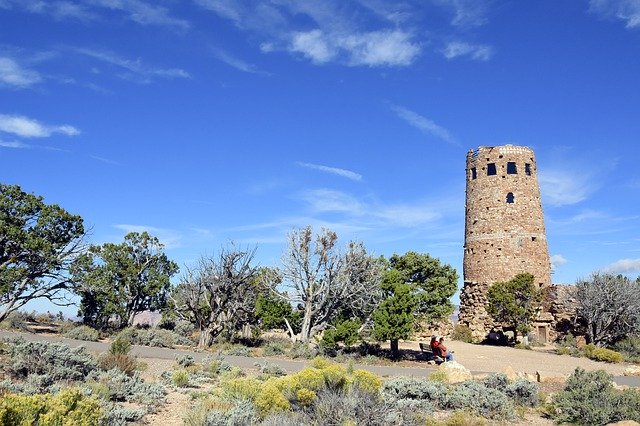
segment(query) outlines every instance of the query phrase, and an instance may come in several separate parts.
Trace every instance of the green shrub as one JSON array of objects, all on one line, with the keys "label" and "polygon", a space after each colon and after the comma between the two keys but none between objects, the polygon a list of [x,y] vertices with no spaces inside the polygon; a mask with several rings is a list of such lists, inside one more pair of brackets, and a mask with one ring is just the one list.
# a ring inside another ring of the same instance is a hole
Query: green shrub
[{"label": "green shrub", "polygon": [[116,355],[125,355],[129,353],[131,349],[132,345],[131,341],[127,336],[123,335],[119,335],[111,342],[109,353]]},{"label": "green shrub", "polygon": [[608,349],[599,347],[589,344],[584,347],[583,349],[585,356],[592,360],[613,363],[619,363],[623,361],[623,357],[621,353]]},{"label": "green shrub", "polygon": [[262,363],[257,363],[253,364],[258,368],[259,373],[275,376],[284,376],[288,373],[285,369],[277,364],[270,363],[266,361]]},{"label": "green shrub", "polygon": [[95,398],[83,396],[77,388],[66,388],[56,395],[49,394],[41,395],[5,395],[0,398],[0,425],[27,425],[54,426],[86,426],[101,425],[103,417],[103,413],[99,403]]},{"label": "green shrub", "polygon": [[264,346],[263,353],[264,356],[272,356],[283,355],[286,351],[286,346],[284,343],[275,341],[270,341],[272,342],[269,342]]},{"label": "green shrub", "polygon": [[618,342],[614,345],[614,349],[619,352],[623,354],[626,361],[637,363],[640,363],[640,336],[630,336]]},{"label": "green shrub", "polygon": [[226,362],[223,358],[217,357],[206,357],[202,362],[202,367],[204,374],[210,377],[214,377],[218,375],[223,373],[228,372],[232,369],[231,365]]},{"label": "green shrub", "polygon": [[349,392],[345,393],[337,390],[325,390],[318,393],[316,400],[310,410],[311,414],[311,418],[306,424],[339,425],[357,425],[380,426],[390,424],[385,421],[385,417],[390,408],[378,395],[369,393],[353,392]]},{"label": "green shrub", "polygon": [[0,323],[0,328],[12,330],[23,331],[28,331],[26,316],[23,312],[19,311],[11,312],[5,320]]},{"label": "green shrub", "polygon": [[72,339],[87,341],[98,341],[99,337],[98,331],[88,326],[84,325],[79,326],[71,329],[64,334],[65,337]]},{"label": "green shrub", "polygon": [[188,386],[190,381],[189,379],[189,375],[187,371],[183,369],[179,370],[175,370],[172,374],[171,379],[173,384],[177,387],[183,388]]},{"label": "green shrub", "polygon": [[176,361],[178,365],[184,368],[189,367],[195,365],[195,360],[192,355],[186,354],[177,357]]},{"label": "green shrub", "polygon": [[460,410],[469,410],[482,416],[487,418],[498,419],[509,419],[515,417],[515,412],[513,404],[505,394],[497,390],[488,388],[481,383],[473,381],[466,381],[459,385],[454,387],[446,397],[445,407],[449,409]]},{"label": "green shrub", "polygon": [[101,354],[98,358],[98,365],[102,370],[107,371],[114,369],[116,369],[130,376],[132,376],[139,369],[140,365],[136,357],[126,354],[114,354],[110,352]]},{"label": "green shrub", "polygon": [[38,342],[27,342],[23,339],[8,340],[5,350],[10,357],[3,369],[14,378],[24,379],[33,374],[49,376],[52,381],[83,381],[86,376],[97,368],[96,360],[82,347],[72,349],[64,343]]},{"label": "green shrub", "polygon": [[347,320],[343,321],[340,321],[333,325],[333,328],[328,329],[323,333],[323,337],[321,343],[322,346],[328,348],[336,348],[341,343],[348,347],[353,345],[360,340],[359,330],[362,324],[359,320]]},{"label": "green shrub", "polygon": [[[92,373],[89,378],[94,382],[108,387],[108,399],[114,402],[128,402],[139,403],[150,409],[152,409],[164,403],[166,391],[162,385],[154,383],[147,383],[137,374],[129,376],[115,369],[106,372]],[[96,385],[89,385],[88,389],[96,389]]]},{"label": "green shrub", "polygon": [[457,324],[454,328],[451,335],[451,339],[467,343],[472,343],[473,341],[472,330],[467,326],[461,324]]},{"label": "green shrub", "polygon": [[235,345],[223,351],[223,353],[226,355],[236,356],[251,357],[252,355],[249,348],[245,346],[239,345]]},{"label": "green shrub", "polygon": [[315,349],[309,347],[309,345],[303,342],[297,342],[293,344],[289,352],[289,356],[294,359],[298,358],[311,359],[318,355],[318,351]]},{"label": "green shrub", "polygon": [[612,376],[602,370],[590,372],[577,368],[567,381],[564,390],[554,396],[553,401],[554,410],[553,415],[558,422],[564,422],[588,425],[603,425],[622,420],[631,420],[640,421],[640,392],[636,389],[627,389],[623,391],[616,390],[611,382]]}]

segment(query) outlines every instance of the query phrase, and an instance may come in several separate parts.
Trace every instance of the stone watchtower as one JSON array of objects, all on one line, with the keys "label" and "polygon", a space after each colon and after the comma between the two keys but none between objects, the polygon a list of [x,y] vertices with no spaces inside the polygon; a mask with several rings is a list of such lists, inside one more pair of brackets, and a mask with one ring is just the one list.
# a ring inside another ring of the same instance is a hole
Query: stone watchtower
[{"label": "stone watchtower", "polygon": [[511,280],[516,274],[528,272],[534,275],[536,285],[543,288],[551,285],[549,256],[534,153],[529,147],[505,145],[493,147],[482,147],[468,152],[466,159],[466,201],[464,259],[463,263],[464,285],[460,298],[461,304],[459,318],[460,323],[471,328],[475,338],[483,338],[494,325],[486,310],[488,288],[495,282]]}]

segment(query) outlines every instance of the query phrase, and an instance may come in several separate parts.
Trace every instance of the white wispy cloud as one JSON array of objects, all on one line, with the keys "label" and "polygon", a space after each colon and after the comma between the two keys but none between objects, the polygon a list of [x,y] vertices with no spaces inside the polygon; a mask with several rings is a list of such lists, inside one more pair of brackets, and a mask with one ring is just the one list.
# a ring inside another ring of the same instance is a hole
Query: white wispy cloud
[{"label": "white wispy cloud", "polygon": [[441,217],[436,208],[428,203],[410,203],[388,204],[362,200],[342,191],[327,189],[315,189],[304,191],[300,195],[300,199],[307,203],[308,207],[315,213],[340,213],[352,218],[357,218],[356,225],[367,227],[414,227],[421,226],[434,221]]},{"label": "white wispy cloud", "polygon": [[572,170],[546,169],[539,173],[539,181],[541,192],[545,205],[560,206],[573,205],[585,200],[595,189],[588,174],[584,173],[576,173]]},{"label": "white wispy cloud", "polygon": [[449,9],[453,12],[453,17],[451,21],[451,25],[458,27],[465,28],[482,26],[488,22],[487,14],[489,9],[490,1],[484,0],[434,0],[435,3]]},{"label": "white wispy cloud", "polygon": [[146,65],[139,59],[133,60],[122,57],[114,53],[106,51],[95,50],[84,48],[72,48],[73,52],[104,62],[125,70],[130,74],[121,75],[122,78],[130,78],[132,76],[138,77],[137,81],[144,83],[150,83],[153,78],[191,78],[191,75],[185,70],[178,68],[162,68],[150,67]]},{"label": "white wispy cloud", "polygon": [[0,147],[4,148],[17,149],[31,149],[32,147],[31,145],[18,141],[8,141],[0,140]]},{"label": "white wispy cloud", "polygon": [[557,254],[552,256],[551,255],[550,259],[552,270],[556,270],[559,267],[567,263],[567,261],[564,257],[564,256],[560,254]]},{"label": "white wispy cloud", "polygon": [[14,115],[8,115],[0,114],[0,132],[12,134],[22,137],[35,138],[50,137],[53,133],[58,133],[69,136],[75,136],[81,133],[78,129],[70,125],[45,125],[36,120],[24,116]]},{"label": "white wispy cloud", "polygon": [[120,12],[133,22],[143,25],[153,25],[173,27],[183,30],[190,28],[189,21],[171,16],[170,10],[163,6],[140,0],[78,0],[74,1],[64,0],[1,0],[0,7],[7,9],[14,9],[36,14],[46,15],[58,20],[67,19],[73,19],[85,21],[100,19],[100,10],[105,9]]},{"label": "white wispy cloud", "polygon": [[410,33],[398,30],[375,31],[371,32],[344,34],[326,33],[319,29],[306,32],[294,32],[291,37],[290,51],[300,53],[316,64],[322,64],[338,58],[344,58],[344,63],[351,66],[409,66],[419,54],[421,50],[420,46],[413,41]]},{"label": "white wispy cloud", "polygon": [[636,0],[590,0],[589,5],[589,11],[605,18],[615,18],[624,21],[626,28],[633,29],[640,27],[640,1]]},{"label": "white wispy cloud", "polygon": [[298,166],[327,173],[332,174],[356,181],[362,181],[362,175],[352,171],[345,169],[310,163],[300,162],[296,162]]},{"label": "white wispy cloud", "polygon": [[141,233],[146,232],[153,236],[157,237],[166,249],[171,249],[181,247],[182,236],[178,231],[170,229],[160,228],[144,225],[122,224],[117,224],[112,226],[126,233],[135,232]]},{"label": "white wispy cloud", "polygon": [[412,126],[418,129],[423,133],[437,137],[451,144],[458,145],[458,143],[447,129],[437,124],[433,121],[415,112],[401,106],[395,105],[391,105],[391,109],[402,119]]},{"label": "white wispy cloud", "polygon": [[[252,3],[223,0],[195,0],[198,4],[226,19],[231,20],[238,28],[256,33],[265,39],[261,44],[261,50],[266,53],[283,50],[303,56],[315,64],[324,64],[330,62],[337,62],[348,66],[397,67],[407,66],[414,62],[421,52],[421,44],[415,41],[414,29],[398,28],[397,21],[385,20],[383,27],[372,31],[353,18],[340,3],[335,1],[317,2],[300,2],[285,0],[277,2],[260,2]],[[301,29],[293,16],[303,16],[313,23],[312,28]],[[370,7],[365,9],[370,14],[373,9]]]},{"label": "white wispy cloud", "polygon": [[186,20],[173,17],[170,12],[166,7],[158,5],[157,2],[146,2],[139,0],[84,0],[89,4],[123,12],[131,20],[139,24],[146,25],[154,25],[176,27],[184,30],[190,28],[190,23]]},{"label": "white wispy cloud", "polygon": [[638,259],[622,259],[615,262],[602,269],[606,272],[617,274],[621,274],[640,273],[640,258]]},{"label": "white wispy cloud", "polygon": [[447,59],[453,59],[457,57],[466,56],[470,57],[473,59],[484,61],[488,61],[493,55],[493,48],[487,45],[473,44],[457,41],[449,42],[442,52]]},{"label": "white wispy cloud", "polygon": [[14,60],[8,57],[0,57],[0,86],[9,86],[15,88],[27,88],[42,81],[42,79],[39,73],[33,70],[28,69],[21,66]]},{"label": "white wispy cloud", "polygon": [[250,73],[259,73],[260,71],[252,64],[248,63],[245,61],[229,54],[221,49],[217,48],[213,48],[213,53],[216,58],[222,62],[240,71]]}]

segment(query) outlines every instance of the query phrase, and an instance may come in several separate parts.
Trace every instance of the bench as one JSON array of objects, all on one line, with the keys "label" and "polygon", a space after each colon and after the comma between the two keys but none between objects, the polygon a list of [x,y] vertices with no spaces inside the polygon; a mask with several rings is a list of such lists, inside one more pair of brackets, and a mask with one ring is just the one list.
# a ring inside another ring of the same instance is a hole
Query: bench
[{"label": "bench", "polygon": [[445,359],[444,359],[437,355],[433,353],[429,343],[421,342],[419,342],[419,346],[422,354],[426,357],[427,361],[432,361],[438,364],[445,362]]}]

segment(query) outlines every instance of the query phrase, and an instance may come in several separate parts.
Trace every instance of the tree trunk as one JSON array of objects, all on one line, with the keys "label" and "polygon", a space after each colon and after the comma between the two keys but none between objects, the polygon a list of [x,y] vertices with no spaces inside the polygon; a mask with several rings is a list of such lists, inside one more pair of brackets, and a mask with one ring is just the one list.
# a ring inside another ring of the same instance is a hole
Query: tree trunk
[{"label": "tree trunk", "polygon": [[307,303],[307,307],[306,305],[304,315],[300,335],[300,340],[305,343],[308,342],[310,334],[312,315],[312,307],[310,303]]},{"label": "tree trunk", "polygon": [[202,348],[206,348],[211,346],[214,340],[214,336],[212,330],[208,328],[205,329],[201,330],[200,329],[200,333],[198,347]]},{"label": "tree trunk", "polygon": [[399,353],[399,340],[397,339],[391,339],[390,342],[390,347],[392,354],[393,358],[397,358],[397,357]]}]

